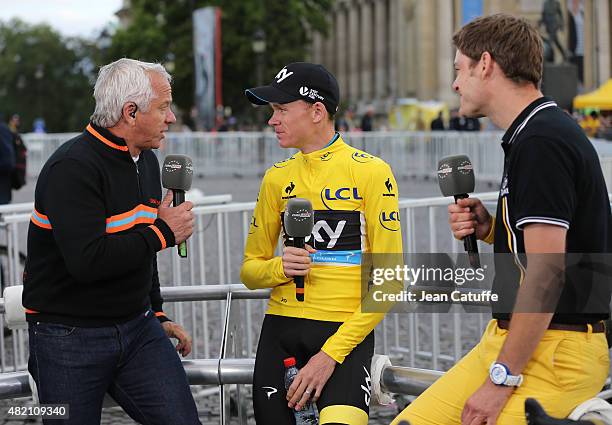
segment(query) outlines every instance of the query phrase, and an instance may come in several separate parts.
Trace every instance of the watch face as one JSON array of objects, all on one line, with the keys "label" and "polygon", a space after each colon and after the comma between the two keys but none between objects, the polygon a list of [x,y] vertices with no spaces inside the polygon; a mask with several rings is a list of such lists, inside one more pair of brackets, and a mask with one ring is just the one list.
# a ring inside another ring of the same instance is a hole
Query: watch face
[{"label": "watch face", "polygon": [[491,367],[490,373],[490,377],[493,383],[498,385],[502,385],[506,380],[507,376],[507,372],[503,365],[497,364],[496,364]]}]

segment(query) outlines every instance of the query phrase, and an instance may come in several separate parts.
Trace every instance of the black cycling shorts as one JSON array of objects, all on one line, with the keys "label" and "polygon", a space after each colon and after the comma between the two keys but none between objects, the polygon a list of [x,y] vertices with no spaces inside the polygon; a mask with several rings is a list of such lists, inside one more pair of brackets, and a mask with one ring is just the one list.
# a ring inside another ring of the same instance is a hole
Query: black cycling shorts
[{"label": "black cycling shorts", "polygon": [[[286,393],[284,386],[284,358],[296,357],[297,367],[301,369],[313,355],[317,354],[328,338],[335,333],[342,323],[287,317],[267,314],[264,319],[258,346],[253,381],[253,398],[255,418],[258,425],[295,425],[293,411],[287,406]],[[367,423],[371,390],[370,368],[374,347],[374,332],[371,332],[345,359],[342,364],[337,364],[333,373],[325,386],[317,403],[317,407],[321,415],[321,424],[337,424],[360,425]]]}]

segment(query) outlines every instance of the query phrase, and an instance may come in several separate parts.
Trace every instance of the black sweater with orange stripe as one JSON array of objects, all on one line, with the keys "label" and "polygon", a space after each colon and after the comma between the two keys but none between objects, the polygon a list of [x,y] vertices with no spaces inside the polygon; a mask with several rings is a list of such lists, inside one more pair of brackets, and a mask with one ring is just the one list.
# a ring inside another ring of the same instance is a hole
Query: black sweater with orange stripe
[{"label": "black sweater with orange stripe", "polygon": [[35,190],[35,210],[29,225],[27,258],[24,275],[23,305],[28,311],[28,320],[44,321],[76,326],[104,326],[128,321],[152,306],[161,322],[166,320],[162,307],[157,270],[156,252],[175,244],[173,233],[166,223],[157,217],[157,209],[162,198],[159,162],[152,151],[142,151],[136,163],[130,155],[124,140],[115,136],[106,129],[90,124],[83,133],[62,145],[48,160],[40,173]]}]

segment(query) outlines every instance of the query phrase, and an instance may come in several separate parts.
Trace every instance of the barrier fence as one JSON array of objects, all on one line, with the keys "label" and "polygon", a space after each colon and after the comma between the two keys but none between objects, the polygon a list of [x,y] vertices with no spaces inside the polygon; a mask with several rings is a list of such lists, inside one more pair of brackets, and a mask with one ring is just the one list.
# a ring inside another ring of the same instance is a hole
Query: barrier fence
[{"label": "barrier fence", "polygon": [[[164,250],[158,256],[160,278],[168,315],[186,328],[193,338],[193,351],[189,359],[248,359],[254,357],[259,333],[266,305],[267,291],[249,291],[241,285],[237,285],[244,246],[255,202],[215,204],[232,197],[223,196],[209,199],[213,204],[195,206],[193,210],[196,220],[194,235],[188,240],[189,255],[188,259],[179,259],[175,249]],[[454,304],[447,313],[388,314],[376,329],[376,352],[389,355],[395,365],[439,371],[447,370],[477,342],[488,319],[488,313],[467,313]],[[419,199],[401,199],[399,202],[405,252],[413,253],[460,252],[463,248],[452,236],[447,223],[447,206],[450,198],[435,197]],[[25,236],[30,217],[31,204],[18,204],[0,207],[0,228],[4,229],[8,248],[7,263],[10,279],[9,284],[20,284],[23,266],[21,254],[25,247]],[[4,374],[27,370],[27,333],[20,329],[7,333],[0,332],[0,378],[14,376]],[[474,194],[492,209],[496,207],[497,192]],[[189,295],[193,285],[205,288],[208,300],[220,300],[216,303],[202,302],[201,294]],[[491,247],[480,243],[480,252],[491,252]],[[4,317],[0,314],[0,327],[4,328]]]},{"label": "barrier fence", "polygon": [[[180,260],[175,249],[168,249],[158,254],[160,280],[163,286],[220,285],[237,283],[254,202],[196,206],[193,210],[196,217],[194,235],[188,240],[189,258]],[[394,356],[402,365],[442,370],[452,365],[477,339],[486,322],[486,314],[465,314],[454,308],[449,313],[419,314],[391,314],[377,327],[377,351]],[[401,199],[399,203],[404,242],[404,251],[408,253],[456,253],[464,250],[452,236],[447,223],[447,210],[448,198],[438,197],[418,199]],[[216,304],[193,302],[168,305],[165,312],[188,330],[194,338],[194,358],[208,358],[214,354],[210,341],[220,341],[222,336],[218,324],[223,322],[225,301]],[[7,268],[8,284],[20,284],[23,267],[23,254],[30,213],[22,213],[32,205],[11,205],[0,207],[0,229],[3,228],[8,252],[3,268]],[[245,300],[240,307],[245,318],[243,356],[251,356],[255,354],[259,330],[266,306],[266,300]],[[16,371],[25,368],[26,355],[25,336],[18,332],[15,337],[7,338],[0,332],[0,372]],[[497,192],[476,194],[494,211]],[[491,246],[479,242],[481,252],[491,252]]]},{"label": "barrier fence", "polygon": [[[434,178],[438,161],[441,157],[459,154],[468,155],[472,161],[477,179],[497,183],[500,178],[503,162],[503,152],[500,145],[503,132],[390,132],[350,132],[342,135],[347,143],[383,159],[390,164],[397,178],[416,177]],[[187,155],[192,158],[195,172],[202,177],[219,176],[240,176],[245,177],[261,175],[274,163],[286,158],[295,151],[279,149],[274,132],[239,132],[217,133],[193,132],[170,132],[162,146],[157,152],[160,158],[170,153]],[[37,177],[47,158],[62,144],[78,133],[47,134],[30,134],[23,135],[28,149],[28,176]],[[602,158],[612,158],[612,143],[595,139],[593,143]],[[612,170],[608,170],[607,179],[612,179]]]},{"label": "barrier fence", "polygon": [[[193,210],[196,218],[194,234],[188,241],[189,258],[180,260],[174,248],[158,253],[160,280],[164,286],[180,287],[187,285],[223,285],[237,282],[254,202],[196,206]],[[470,344],[460,337],[465,326],[458,316],[449,315],[440,329],[437,314],[427,314],[422,317],[391,315],[378,327],[377,352],[390,353],[408,365],[438,369],[443,362],[446,366],[462,355],[462,346]],[[446,207],[449,201],[444,198],[428,198],[415,200],[400,200],[400,212],[404,234],[405,252],[459,252],[459,244],[453,239],[446,223]],[[195,301],[194,302],[167,305],[167,313],[190,332],[194,339],[194,358],[208,358],[214,354],[210,341],[219,341],[222,337],[218,324],[223,319],[225,300],[216,305]],[[21,283],[24,258],[20,255],[25,249],[25,238],[31,214],[22,212],[32,208],[29,204],[5,206],[0,209],[0,228],[4,228],[8,250],[8,274],[11,284]],[[265,311],[266,301],[248,300],[241,303],[242,314],[245,318],[244,337],[244,356],[250,356],[255,354],[260,325]],[[25,335],[20,331],[14,338],[6,338],[0,333],[0,373],[24,369],[26,361]],[[494,193],[480,194],[483,200],[493,200],[498,196]],[[470,328],[482,328],[485,320],[480,317]],[[433,329],[433,337],[424,330],[424,322]],[[447,334],[453,334],[450,345],[446,340]],[[480,249],[486,252],[488,246]]]},{"label": "barrier fence", "polygon": [[[243,385],[252,383],[255,359],[237,357],[240,352],[240,333],[242,322],[239,309],[235,309],[235,302],[240,299],[268,298],[270,290],[260,290],[252,291],[241,285],[216,285],[212,287],[196,286],[177,288],[162,288],[162,294],[168,302],[227,300],[223,330],[223,337],[218,358],[182,360],[190,384],[195,391],[201,386],[209,387],[199,391],[208,395],[218,393],[219,424],[237,423],[243,425],[247,424],[246,405],[247,391]],[[418,395],[440,376],[442,372],[386,365],[383,358],[372,370],[372,379],[378,380],[383,391],[403,394]],[[25,371],[0,374],[0,400],[32,396],[31,380]],[[113,400],[108,397],[104,404],[105,408],[114,405]],[[233,399],[238,407],[233,414],[230,399]],[[4,300],[0,298],[0,314],[4,311]]]}]

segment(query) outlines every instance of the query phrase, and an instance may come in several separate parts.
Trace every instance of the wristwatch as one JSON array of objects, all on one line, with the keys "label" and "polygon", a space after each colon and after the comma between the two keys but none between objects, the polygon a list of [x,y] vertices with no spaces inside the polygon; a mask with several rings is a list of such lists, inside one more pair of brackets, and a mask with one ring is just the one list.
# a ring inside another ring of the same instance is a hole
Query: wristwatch
[{"label": "wristwatch", "polygon": [[497,385],[509,386],[518,387],[522,384],[523,378],[523,374],[517,375],[511,375],[510,371],[508,367],[502,363],[493,362],[489,369],[489,376],[492,382]]}]

